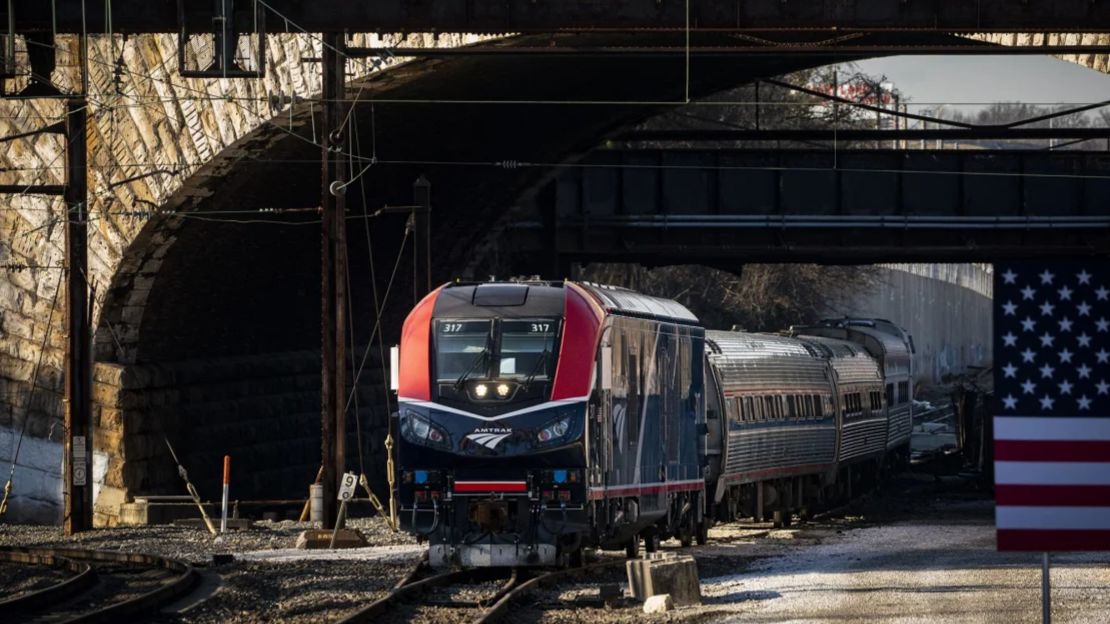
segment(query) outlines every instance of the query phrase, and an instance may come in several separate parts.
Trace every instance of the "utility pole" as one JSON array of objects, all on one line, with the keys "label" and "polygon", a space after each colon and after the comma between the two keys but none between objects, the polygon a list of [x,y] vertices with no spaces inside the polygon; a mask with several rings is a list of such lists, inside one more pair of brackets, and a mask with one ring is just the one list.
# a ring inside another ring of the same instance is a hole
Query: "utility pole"
[{"label": "utility pole", "polygon": [[432,290],[430,259],[430,183],[422,174],[414,183],[413,187],[414,199],[413,218],[414,252],[414,303],[418,302]]},{"label": "utility pole", "polygon": [[337,496],[338,480],[345,470],[346,429],[345,424],[346,386],[345,372],[346,316],[346,241],[344,184],[346,169],[345,105],[342,101],[345,95],[345,56],[340,53],[341,34],[325,33],[323,39],[322,72],[323,105],[322,110],[323,148],[322,159],[322,293],[322,325],[321,418],[324,513],[324,528],[334,528],[337,516]]},{"label": "utility pole", "polygon": [[92,443],[91,403],[90,310],[87,274],[87,107],[87,90],[84,77],[85,40],[82,36],[79,42],[82,79],[82,95],[66,99],[66,183],[64,188],[66,269],[63,277],[66,281],[66,339],[64,432],[65,436],[63,466],[65,495],[63,527],[66,536],[91,529],[93,514],[91,455]]}]

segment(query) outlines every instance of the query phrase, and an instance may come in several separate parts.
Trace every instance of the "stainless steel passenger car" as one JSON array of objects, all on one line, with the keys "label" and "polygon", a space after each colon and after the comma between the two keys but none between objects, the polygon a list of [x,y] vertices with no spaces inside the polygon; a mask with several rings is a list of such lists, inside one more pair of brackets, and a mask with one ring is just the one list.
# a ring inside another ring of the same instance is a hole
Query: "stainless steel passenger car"
[{"label": "stainless steel passenger car", "polygon": [[914,348],[912,336],[905,330],[887,319],[845,318],[825,319],[812,326],[796,326],[791,328],[792,335],[799,336],[811,335],[848,340],[863,346],[871,356],[878,361],[884,381],[884,396],[887,413],[888,428],[886,448],[900,462],[908,462],[912,419],[912,407],[914,371],[912,365]]}]

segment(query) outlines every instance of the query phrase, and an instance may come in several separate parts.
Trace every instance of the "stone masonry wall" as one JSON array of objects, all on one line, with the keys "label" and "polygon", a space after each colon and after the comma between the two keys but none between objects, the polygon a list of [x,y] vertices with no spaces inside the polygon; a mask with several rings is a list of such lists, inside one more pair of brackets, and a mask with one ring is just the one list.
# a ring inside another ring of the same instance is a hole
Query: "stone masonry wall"
[{"label": "stone masonry wall", "polygon": [[[164,207],[171,196],[204,195],[202,168],[215,160],[240,157],[230,147],[262,124],[280,124],[290,112],[289,105],[272,105],[270,95],[309,97],[320,92],[319,63],[301,61],[322,54],[319,39],[309,35],[275,34],[266,39],[267,75],[261,79],[215,80],[181,78],[177,73],[177,36],[165,35],[90,37],[88,51],[89,117],[88,143],[90,232],[89,243],[89,278],[95,289],[96,399],[105,427],[97,446],[109,453],[108,483],[122,491],[105,490],[114,500],[129,493],[135,474],[124,470],[124,458],[142,457],[142,436],[128,455],[129,420],[119,414],[127,398],[119,395],[128,367],[135,362],[144,305],[157,276],[162,258],[174,240],[174,217],[153,219],[147,213]],[[64,342],[62,331],[64,294],[56,294],[62,273],[64,207],[58,198],[21,194],[4,196],[0,208],[0,264],[8,270],[0,273],[0,431],[12,431],[12,444],[0,445],[0,468],[8,469],[20,436],[60,439]],[[63,141],[56,135],[39,135],[5,143],[0,153],[0,184],[60,184],[64,179]],[[39,129],[64,118],[63,102],[45,99],[0,99],[0,137]],[[65,92],[78,86],[75,37],[59,37],[56,69],[51,81]],[[457,36],[354,35],[353,45],[458,45],[472,38]],[[211,56],[211,45],[195,37],[188,48],[188,64],[203,67]],[[348,62],[350,80],[366,75],[374,69],[369,60]],[[100,317],[108,296],[122,298],[121,313],[110,319]],[[42,504],[30,513],[13,503],[8,518],[42,519]],[[14,483],[17,499],[33,479],[23,475],[19,468]],[[239,56],[254,57],[247,38],[240,40]],[[27,83],[24,78],[3,85],[9,95]],[[207,167],[206,175],[220,175],[220,168]]]},{"label": "stone masonry wall", "polygon": [[[1010,33],[1008,34],[986,34],[974,35],[973,38],[1002,45],[1026,45],[1030,46],[1045,45],[1073,45],[1104,46],[1110,43],[1110,34],[1076,33]],[[1102,54],[1084,54],[1080,55],[1058,55],[1063,60],[1073,62],[1104,73],[1110,71],[1110,55]]]},{"label": "stone masonry wall", "polygon": [[[94,450],[107,458],[95,511],[97,524],[108,525],[118,521],[119,505],[135,494],[183,494],[183,486],[164,444],[168,438],[201,496],[213,500],[220,495],[223,455],[231,455],[233,498],[262,499],[301,497],[314,478],[319,464],[320,435],[319,414],[319,353],[311,351],[218,358],[148,365],[97,364],[93,388],[96,399]],[[351,466],[357,465],[359,440],[380,440],[385,434],[366,426],[372,422],[384,422],[384,415],[362,408],[359,420],[363,425],[361,438],[354,430],[356,419],[351,417],[348,447]],[[383,390],[376,360],[360,382],[360,405],[381,405]],[[372,449],[368,445],[362,452],[368,457]]]}]

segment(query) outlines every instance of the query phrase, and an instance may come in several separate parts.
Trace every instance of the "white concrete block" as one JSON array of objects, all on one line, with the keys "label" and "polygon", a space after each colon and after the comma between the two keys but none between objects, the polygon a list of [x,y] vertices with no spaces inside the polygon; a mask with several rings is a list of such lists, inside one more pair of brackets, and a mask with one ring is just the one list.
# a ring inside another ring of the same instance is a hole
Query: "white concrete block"
[{"label": "white concrete block", "polygon": [[648,597],[644,602],[642,611],[646,614],[651,614],[664,613],[673,610],[674,606],[670,594],[661,594]]}]

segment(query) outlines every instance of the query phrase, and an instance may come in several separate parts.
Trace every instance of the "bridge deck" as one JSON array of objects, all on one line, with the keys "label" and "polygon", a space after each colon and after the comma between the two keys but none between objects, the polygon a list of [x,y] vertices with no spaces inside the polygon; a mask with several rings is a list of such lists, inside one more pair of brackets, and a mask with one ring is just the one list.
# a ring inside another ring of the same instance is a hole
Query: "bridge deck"
[{"label": "bridge deck", "polygon": [[680,258],[690,261],[799,260],[833,262],[867,262],[897,259],[987,260],[1016,255],[1098,252],[1110,242],[1110,153],[1029,151],[767,150],[600,150],[561,173],[533,196],[538,220],[520,220],[514,228],[524,242],[530,233],[546,232],[524,244],[538,245],[554,256],[661,263]]},{"label": "bridge deck", "polygon": [[[748,30],[920,30],[938,32],[1110,32],[1110,4],[1085,0],[859,0],[830,1],[736,0],[624,0],[608,2],[585,2],[514,0],[379,0],[370,3],[345,0],[269,0],[256,3],[273,32],[288,30],[370,32],[470,32],[474,33],[549,32],[566,30],[647,29]],[[43,2],[39,0],[16,0],[0,9],[0,20],[7,24],[9,9],[16,17],[15,32],[43,31],[76,32],[103,33],[109,29],[101,3],[92,3],[82,15],[83,2]],[[178,0],[114,0],[110,28],[114,33],[179,32]],[[214,2],[192,2],[183,12],[185,27],[191,32],[211,32]],[[251,25],[256,2],[241,0],[235,4],[237,25],[244,31]]]}]

